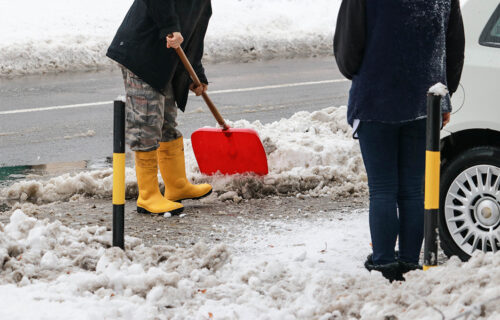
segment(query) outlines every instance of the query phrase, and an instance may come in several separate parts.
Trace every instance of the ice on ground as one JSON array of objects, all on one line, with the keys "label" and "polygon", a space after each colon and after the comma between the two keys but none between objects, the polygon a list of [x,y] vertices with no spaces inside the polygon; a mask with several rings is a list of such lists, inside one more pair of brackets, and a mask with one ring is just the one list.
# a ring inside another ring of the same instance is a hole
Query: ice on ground
[{"label": "ice on ground", "polygon": [[[115,33],[131,4],[132,0],[89,0],[85,1],[73,0],[54,0],[48,1],[28,0],[0,1],[0,76],[80,70],[94,70],[112,65],[111,61],[105,57],[105,53]],[[331,54],[333,32],[340,0],[272,0],[263,2],[258,0],[212,0],[213,14],[207,33],[205,48],[205,61],[245,61],[262,58],[307,56]]]},{"label": "ice on ground", "polygon": [[[281,236],[264,231],[256,235],[247,230],[244,234],[247,238],[230,247],[223,244],[210,247],[201,242],[187,249],[164,246],[146,247],[136,238],[126,238],[126,252],[110,247],[111,234],[100,227],[88,227],[76,230],[65,227],[58,222],[41,221],[28,217],[20,210],[13,212],[9,224],[0,227],[0,319],[110,319],[382,319],[447,319],[460,314],[473,314],[475,319],[497,319],[500,315],[500,254],[477,252],[467,264],[453,258],[444,265],[426,272],[420,271],[411,272],[404,283],[396,282],[391,284],[376,273],[371,274],[361,268],[364,257],[359,243],[367,241],[366,212],[343,216],[343,220],[336,219],[313,223],[289,224],[277,222],[281,228],[290,229],[289,233]],[[238,247],[248,248],[257,250],[238,252]],[[323,240],[328,241],[329,247],[323,247]],[[249,245],[255,236],[260,240]],[[290,242],[294,233],[297,242]],[[366,230],[359,235],[355,230]]]},{"label": "ice on ground", "polygon": [[448,89],[445,85],[440,82],[436,84],[429,89],[429,93],[434,95],[436,96],[440,96],[444,97],[449,93]]},{"label": "ice on ground", "polygon": [[[363,195],[367,193],[366,176],[358,144],[352,137],[352,132],[346,121],[346,107],[331,107],[313,112],[300,111],[290,118],[264,125],[258,121],[252,123],[242,120],[229,124],[233,127],[238,128],[242,127],[255,129],[263,142],[268,157],[269,173],[265,178],[253,175],[215,176],[211,177],[200,174],[192,149],[190,139],[185,139],[186,165],[188,177],[196,183],[207,182],[212,184],[217,195],[223,200],[239,201],[243,198],[246,199],[271,195],[304,196],[327,196],[336,197]],[[18,182],[0,191],[0,195],[8,199],[44,203],[67,200],[77,196],[110,197],[112,192],[112,170],[108,169],[74,174],[67,174],[47,180],[26,180]],[[137,187],[134,169],[126,168],[126,191],[129,198],[137,196]]]}]

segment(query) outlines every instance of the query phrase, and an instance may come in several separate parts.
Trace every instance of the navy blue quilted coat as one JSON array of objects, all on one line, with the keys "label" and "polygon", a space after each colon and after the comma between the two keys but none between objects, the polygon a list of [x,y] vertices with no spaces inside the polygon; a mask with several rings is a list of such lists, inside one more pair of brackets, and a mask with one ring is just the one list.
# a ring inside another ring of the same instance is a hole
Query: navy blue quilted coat
[{"label": "navy blue quilted coat", "polygon": [[[348,121],[352,125],[354,119],[395,123],[413,120],[426,117],[426,94],[429,88],[438,82],[448,85],[450,92],[454,92],[458,86],[463,64],[464,41],[463,26],[458,0],[344,0],[339,15],[334,43],[334,50],[339,68],[345,76],[352,79],[348,105]],[[443,101],[442,112],[451,112],[450,99],[448,95]]]}]

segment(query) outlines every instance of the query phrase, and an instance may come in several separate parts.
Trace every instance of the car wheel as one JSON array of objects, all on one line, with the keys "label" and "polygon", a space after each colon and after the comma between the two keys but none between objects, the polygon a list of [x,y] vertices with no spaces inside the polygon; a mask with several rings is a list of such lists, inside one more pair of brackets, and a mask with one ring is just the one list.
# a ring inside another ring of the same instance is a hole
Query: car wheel
[{"label": "car wheel", "polygon": [[465,151],[443,167],[441,187],[439,226],[441,247],[447,256],[456,255],[466,262],[474,251],[493,252],[500,250],[500,147],[482,146]]}]

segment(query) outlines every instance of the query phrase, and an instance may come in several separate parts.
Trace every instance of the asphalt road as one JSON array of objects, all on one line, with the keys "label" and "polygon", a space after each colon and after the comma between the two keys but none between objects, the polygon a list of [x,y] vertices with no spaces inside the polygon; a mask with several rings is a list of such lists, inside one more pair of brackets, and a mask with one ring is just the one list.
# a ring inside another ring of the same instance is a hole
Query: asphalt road
[{"label": "asphalt road", "polygon": [[[124,92],[121,74],[118,70],[93,73],[76,73],[23,77],[11,79],[0,79],[0,167],[7,167],[81,161],[98,163],[112,156],[112,100]],[[257,120],[266,123],[289,117],[300,110],[314,111],[329,106],[345,105],[350,82],[344,80],[331,57],[305,59],[281,60],[234,64],[210,64],[205,66],[210,83],[209,94],[225,118],[231,120],[246,119],[252,121]],[[200,98],[192,96],[189,101],[186,113],[180,113],[178,118],[179,128],[187,138],[198,127],[217,124]]]}]

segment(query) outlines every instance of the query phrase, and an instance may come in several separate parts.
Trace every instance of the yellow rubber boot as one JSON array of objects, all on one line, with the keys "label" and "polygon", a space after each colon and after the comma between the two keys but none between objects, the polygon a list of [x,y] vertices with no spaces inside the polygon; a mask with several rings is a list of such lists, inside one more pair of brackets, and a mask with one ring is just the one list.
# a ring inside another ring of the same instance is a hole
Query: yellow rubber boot
[{"label": "yellow rubber boot", "polygon": [[179,203],[171,201],[163,197],[160,191],[158,181],[158,169],[157,150],[147,152],[135,152],[135,159],[137,180],[139,192],[139,196],[137,202],[137,209],[138,213],[148,213],[159,214],[169,212],[172,214],[177,214],[183,211],[183,206]]},{"label": "yellow rubber boot", "polygon": [[183,139],[182,137],[170,142],[160,142],[160,146],[158,150],[160,171],[165,185],[165,198],[166,198],[172,201],[180,201],[190,199],[200,199],[209,195],[212,191],[212,186],[208,184],[193,185],[188,181],[186,175]]}]

